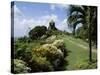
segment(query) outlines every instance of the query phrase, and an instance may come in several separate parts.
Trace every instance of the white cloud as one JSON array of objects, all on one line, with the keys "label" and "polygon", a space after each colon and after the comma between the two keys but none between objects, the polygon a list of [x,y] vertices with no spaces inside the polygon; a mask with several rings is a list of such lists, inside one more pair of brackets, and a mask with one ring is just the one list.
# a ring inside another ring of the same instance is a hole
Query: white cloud
[{"label": "white cloud", "polygon": [[53,12],[56,8],[65,9],[69,9],[69,6],[65,4],[51,4],[50,7]]},{"label": "white cloud", "polygon": [[63,8],[64,9],[68,9],[69,7],[69,6],[65,4],[56,5],[58,6],[58,7],[62,9]]},{"label": "white cloud", "polygon": [[58,20],[58,16],[54,14],[50,14],[52,15],[46,15],[42,16],[34,22],[37,22],[34,24],[41,25],[45,25],[47,28],[49,26],[49,22],[52,20],[54,20],[56,23]]},{"label": "white cloud", "polygon": [[63,20],[58,22],[60,23],[56,26],[59,30],[71,32],[71,31],[68,26],[67,23],[67,19],[63,19]]}]

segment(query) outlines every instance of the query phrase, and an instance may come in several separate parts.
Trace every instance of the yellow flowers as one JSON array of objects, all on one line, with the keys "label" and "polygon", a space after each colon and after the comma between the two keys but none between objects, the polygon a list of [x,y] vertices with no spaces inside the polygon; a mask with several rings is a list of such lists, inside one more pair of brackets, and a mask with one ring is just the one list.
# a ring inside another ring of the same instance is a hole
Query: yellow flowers
[{"label": "yellow flowers", "polygon": [[50,43],[52,43],[57,39],[55,35],[52,35],[52,36],[46,39],[46,43],[52,44]]},{"label": "yellow flowers", "polygon": [[[32,49],[33,55],[33,59],[31,60],[35,60],[33,61],[39,65],[41,65],[41,67],[45,66],[49,66],[48,67],[51,71],[53,68],[53,66],[55,66],[59,65],[62,60],[63,58],[64,60],[64,52],[63,54],[62,50],[63,52],[62,47],[64,47],[64,41],[59,39],[56,39],[56,36],[53,36],[49,37],[46,41],[47,43],[40,46],[41,47],[34,48]],[[59,62],[58,64],[56,63]]]},{"label": "yellow flowers", "polygon": [[57,47],[58,48],[64,45],[64,41],[62,40],[55,40],[53,43],[53,45]]},{"label": "yellow flowers", "polygon": [[36,54],[34,55],[45,57],[50,56],[52,58],[56,58],[52,56],[63,57],[63,52],[58,48],[64,45],[64,41],[62,40],[56,40],[51,44],[45,44],[41,46],[38,48],[33,48],[33,54]]}]

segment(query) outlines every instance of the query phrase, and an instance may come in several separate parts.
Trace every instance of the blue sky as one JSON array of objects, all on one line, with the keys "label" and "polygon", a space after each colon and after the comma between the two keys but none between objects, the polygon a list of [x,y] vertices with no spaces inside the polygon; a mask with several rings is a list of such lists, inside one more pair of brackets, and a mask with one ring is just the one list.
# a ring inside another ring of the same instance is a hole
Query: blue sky
[{"label": "blue sky", "polygon": [[48,28],[50,20],[53,19],[55,22],[55,26],[60,30],[65,31],[63,30],[70,31],[67,24],[67,20],[69,12],[69,6],[64,4],[55,4],[45,3],[41,3],[25,2],[14,2],[14,7],[13,5],[14,11],[12,11],[14,14],[14,37],[20,37],[28,34],[29,30],[33,28],[38,25],[42,26],[43,25],[47,26]]}]

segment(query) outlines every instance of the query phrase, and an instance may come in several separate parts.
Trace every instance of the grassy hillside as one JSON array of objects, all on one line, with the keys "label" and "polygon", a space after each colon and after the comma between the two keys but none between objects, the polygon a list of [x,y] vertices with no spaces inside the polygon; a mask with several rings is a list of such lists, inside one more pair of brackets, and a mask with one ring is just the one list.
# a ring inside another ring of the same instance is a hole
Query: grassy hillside
[{"label": "grassy hillside", "polygon": [[90,67],[88,64],[88,59],[89,59],[88,55],[89,57],[89,52],[88,43],[87,43],[80,39],[69,37],[71,36],[64,35],[63,36],[59,36],[65,41],[66,47],[68,49],[69,53],[68,52],[68,57],[66,57],[66,59],[68,62],[68,66],[65,66],[66,69],[69,70],[81,69],[92,68],[96,68],[96,63],[95,63],[97,59],[97,54],[95,49],[94,48],[92,53],[93,55],[93,60],[94,64],[93,62]]}]

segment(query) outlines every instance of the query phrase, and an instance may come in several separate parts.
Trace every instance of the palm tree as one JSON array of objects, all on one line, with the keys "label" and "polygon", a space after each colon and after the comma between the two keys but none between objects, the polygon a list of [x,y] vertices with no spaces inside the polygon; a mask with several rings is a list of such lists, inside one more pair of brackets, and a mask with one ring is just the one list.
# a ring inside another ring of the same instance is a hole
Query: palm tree
[{"label": "palm tree", "polygon": [[77,6],[72,6],[71,4],[70,9],[70,15],[68,19],[68,26],[73,28],[73,34],[75,37],[75,32],[76,26],[80,23],[84,24],[85,22],[85,14],[83,9],[81,8],[83,7]]},{"label": "palm tree", "polygon": [[96,17],[97,19],[96,14],[97,10],[96,12],[97,9],[95,7],[91,6],[79,6],[71,5],[70,8],[70,15],[68,19],[68,25],[71,27],[73,27],[73,35],[75,35],[75,31],[76,27],[79,23],[83,24],[83,27],[86,27],[88,30],[87,34],[88,32],[89,46],[89,60],[91,63],[92,59],[92,36],[91,35],[95,29],[93,29],[95,28],[91,26],[96,26],[97,23],[93,22],[96,21]]}]

